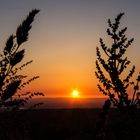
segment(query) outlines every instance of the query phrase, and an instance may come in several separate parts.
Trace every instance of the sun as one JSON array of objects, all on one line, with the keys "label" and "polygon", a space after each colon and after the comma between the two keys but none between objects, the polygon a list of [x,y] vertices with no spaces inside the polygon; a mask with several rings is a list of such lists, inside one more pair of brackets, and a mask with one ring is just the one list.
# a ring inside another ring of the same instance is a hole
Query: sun
[{"label": "sun", "polygon": [[79,97],[79,91],[76,89],[72,91],[72,97],[76,98]]}]

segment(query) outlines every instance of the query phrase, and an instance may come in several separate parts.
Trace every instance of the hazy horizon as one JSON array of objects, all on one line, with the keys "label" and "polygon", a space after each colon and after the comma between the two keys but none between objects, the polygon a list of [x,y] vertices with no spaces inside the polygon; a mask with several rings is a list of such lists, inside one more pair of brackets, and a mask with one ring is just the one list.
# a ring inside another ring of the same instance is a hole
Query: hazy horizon
[{"label": "hazy horizon", "polygon": [[90,108],[102,108],[103,104],[104,104],[105,98],[79,98],[63,97],[57,97],[53,98],[35,98],[28,103],[25,107],[26,108],[27,108],[33,105],[34,104],[38,103],[40,102],[45,104],[38,106],[40,107],[34,108],[37,109],[68,109],[79,108],[83,109]]}]

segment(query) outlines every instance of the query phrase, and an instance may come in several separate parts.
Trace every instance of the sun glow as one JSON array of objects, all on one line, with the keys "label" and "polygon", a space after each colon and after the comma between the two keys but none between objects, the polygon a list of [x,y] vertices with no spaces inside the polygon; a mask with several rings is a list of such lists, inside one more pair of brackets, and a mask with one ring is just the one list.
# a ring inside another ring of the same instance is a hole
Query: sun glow
[{"label": "sun glow", "polygon": [[75,98],[79,97],[79,91],[76,89],[72,91],[72,97]]}]

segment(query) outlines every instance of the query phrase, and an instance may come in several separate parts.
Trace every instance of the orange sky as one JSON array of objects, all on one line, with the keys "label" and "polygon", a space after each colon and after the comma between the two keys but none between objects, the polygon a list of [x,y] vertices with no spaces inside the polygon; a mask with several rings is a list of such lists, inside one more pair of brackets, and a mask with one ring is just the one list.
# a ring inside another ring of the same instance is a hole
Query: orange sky
[{"label": "orange sky", "polygon": [[28,42],[23,45],[26,50],[26,55],[24,61],[25,62],[33,59],[34,61],[31,65],[26,68],[23,72],[31,77],[38,74],[41,78],[35,81],[25,88],[31,90],[40,91],[45,93],[46,97],[66,97],[70,96],[71,90],[75,88],[79,89],[82,97],[105,97],[100,95],[97,88],[97,80],[94,73],[95,72],[96,48],[99,44],[99,37],[104,38],[105,42],[109,44],[109,40],[106,35],[107,21],[108,18],[114,19],[118,13],[122,12],[126,13],[122,21],[122,26],[128,26],[128,33],[127,31],[129,37],[134,37],[135,41],[132,46],[134,46],[128,50],[128,55],[129,57],[137,67],[138,72],[140,69],[140,65],[138,65],[139,56],[140,32],[139,26],[140,24],[140,18],[139,14],[140,10],[140,2],[136,0],[130,1],[132,0],[125,0],[122,2],[121,0],[115,1],[109,0],[105,1],[97,0],[38,0],[23,1],[13,0],[11,3],[7,0],[1,1],[0,10],[0,14],[1,20],[0,27],[1,39],[2,41],[0,45],[4,46],[5,41],[10,34],[15,32],[16,28],[32,8],[38,8],[42,11],[36,16],[35,21],[31,30]]}]

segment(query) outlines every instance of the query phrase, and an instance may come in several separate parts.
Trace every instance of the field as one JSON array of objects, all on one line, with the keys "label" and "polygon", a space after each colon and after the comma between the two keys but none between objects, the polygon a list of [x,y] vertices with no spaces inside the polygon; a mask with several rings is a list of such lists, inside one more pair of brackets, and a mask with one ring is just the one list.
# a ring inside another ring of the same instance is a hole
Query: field
[{"label": "field", "polygon": [[[41,109],[39,110],[29,110],[17,112],[11,112],[13,113],[8,112],[2,113],[0,115],[0,140],[94,140],[95,138],[95,133],[96,123],[99,119],[99,115],[101,111],[101,109]],[[140,112],[135,113],[135,115],[130,117],[129,115],[125,113],[120,117],[120,115],[117,110],[113,109],[112,109],[109,114],[109,115],[106,126],[106,140],[118,140],[125,139],[129,140],[131,139],[136,140],[140,140],[140,136],[139,132],[140,126]]]}]

